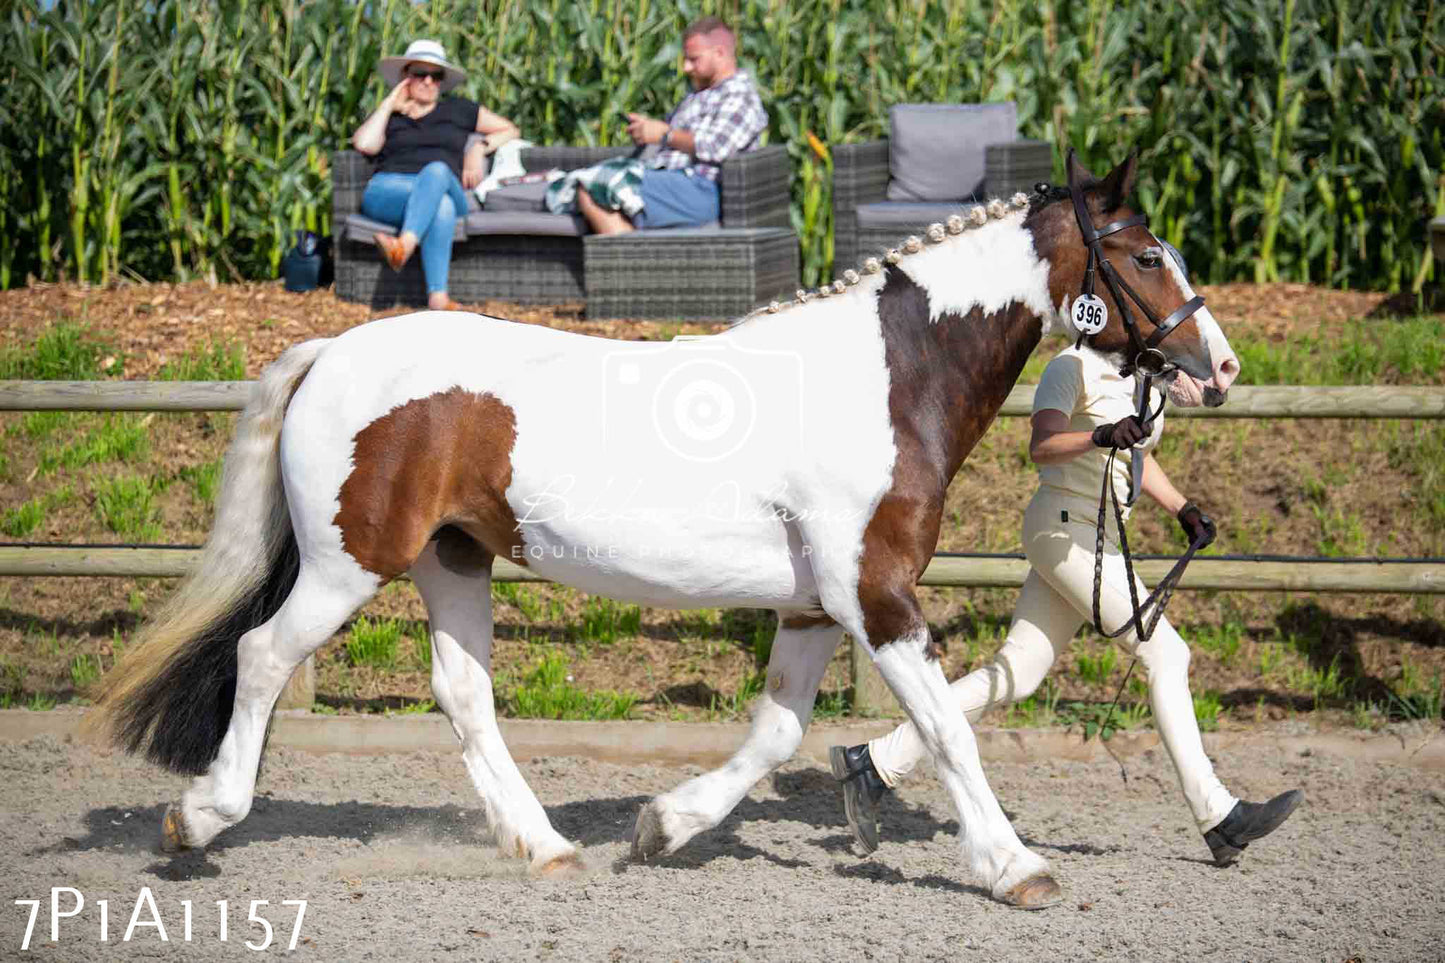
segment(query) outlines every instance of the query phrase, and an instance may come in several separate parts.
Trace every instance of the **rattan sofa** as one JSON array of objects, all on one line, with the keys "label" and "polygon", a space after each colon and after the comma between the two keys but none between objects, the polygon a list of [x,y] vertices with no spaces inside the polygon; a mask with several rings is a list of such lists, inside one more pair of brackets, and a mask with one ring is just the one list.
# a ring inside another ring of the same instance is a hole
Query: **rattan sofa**
[{"label": "rattan sofa", "polygon": [[[730,160],[721,168],[721,222],[699,228],[641,231],[615,236],[588,235],[582,218],[531,211],[490,211],[475,206],[457,227],[448,293],[463,304],[495,299],[527,304],[554,304],[587,300],[589,317],[732,318],[774,298],[791,296],[798,282],[798,243],[789,216],[790,165],[784,148],[772,145]],[[361,196],[373,170],[370,158],[348,149],[332,155],[333,222],[335,226],[336,290],[340,297],[378,307],[425,303],[425,285],[418,257],[414,257],[400,274],[385,267],[372,240],[374,231],[396,231],[360,215]],[[627,151],[628,147],[531,147],[522,152],[522,163],[528,171],[581,168]]]},{"label": "rattan sofa", "polygon": [[[941,222],[967,205],[986,198],[1010,196],[1052,176],[1052,152],[1048,142],[1018,139],[1015,104],[1003,102],[977,105],[945,104],[897,105],[890,110],[890,138],[866,143],[837,145],[833,149],[834,264],[840,269],[855,266],[863,257],[885,250],[910,234],[920,234],[930,223]],[[909,156],[900,143],[900,130],[912,136],[911,145],[923,148]],[[910,173],[899,169],[904,163],[912,166]]]}]

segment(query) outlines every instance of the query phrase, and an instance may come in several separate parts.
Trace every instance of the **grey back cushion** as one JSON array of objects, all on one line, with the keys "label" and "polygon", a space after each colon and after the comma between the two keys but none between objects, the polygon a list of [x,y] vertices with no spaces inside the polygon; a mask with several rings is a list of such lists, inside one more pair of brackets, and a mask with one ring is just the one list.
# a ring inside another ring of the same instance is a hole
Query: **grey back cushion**
[{"label": "grey back cushion", "polygon": [[982,194],[986,175],[985,150],[988,145],[1013,141],[1017,136],[1017,114],[1014,102],[980,104],[897,104],[890,110],[890,181],[887,191],[888,200],[917,202],[962,200]]}]

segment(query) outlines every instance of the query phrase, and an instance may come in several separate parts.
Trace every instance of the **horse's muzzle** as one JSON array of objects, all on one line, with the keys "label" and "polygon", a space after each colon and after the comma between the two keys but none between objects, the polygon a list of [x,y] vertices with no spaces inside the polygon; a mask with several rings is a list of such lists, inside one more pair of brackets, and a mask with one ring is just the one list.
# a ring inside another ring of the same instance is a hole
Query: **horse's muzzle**
[{"label": "horse's muzzle", "polygon": [[1227,401],[1227,391],[1222,391],[1212,386],[1205,386],[1203,393],[1203,404],[1207,407],[1214,408],[1222,406]]}]

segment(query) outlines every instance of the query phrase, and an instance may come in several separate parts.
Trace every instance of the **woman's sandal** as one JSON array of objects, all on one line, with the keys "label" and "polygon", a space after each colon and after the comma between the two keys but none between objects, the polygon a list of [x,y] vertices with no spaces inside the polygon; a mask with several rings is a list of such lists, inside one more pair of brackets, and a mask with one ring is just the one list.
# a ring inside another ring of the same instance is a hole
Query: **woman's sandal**
[{"label": "woman's sandal", "polygon": [[400,238],[378,232],[374,234],[374,240],[384,259],[391,269],[399,272],[405,264],[408,258],[405,246]]}]

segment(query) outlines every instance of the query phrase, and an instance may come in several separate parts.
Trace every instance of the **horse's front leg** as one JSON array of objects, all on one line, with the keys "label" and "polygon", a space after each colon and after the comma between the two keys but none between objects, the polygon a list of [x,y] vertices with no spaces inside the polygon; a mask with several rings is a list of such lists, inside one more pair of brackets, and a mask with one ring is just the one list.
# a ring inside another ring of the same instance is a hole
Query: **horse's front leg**
[{"label": "horse's front leg", "polygon": [[753,706],[751,731],[741,748],[721,767],[697,777],[647,803],[639,812],[632,845],[634,859],[675,852],[696,834],[719,824],[755,783],[794,755],[809,723],[817,690],[843,629],[828,618],[818,619],[780,614],[767,671],[766,687]]},{"label": "horse's front leg", "polygon": [[452,529],[443,529],[409,570],[425,601],[430,622],[432,653],[432,687],[438,703],[448,717],[461,744],[465,766],[483,800],[499,851],[531,860],[531,869],[539,874],[570,870],[581,866],[576,848],[553,828],[543,808],[523,778],[502,739],[496,719],[490,664],[493,636],[490,590],[491,556],[467,537]]},{"label": "horse's front leg", "polygon": [[981,767],[975,735],[951,691],[930,641],[928,628],[911,583],[886,586],[868,585],[866,577],[860,589],[861,621],[874,662],[935,760],[938,774],[957,810],[964,856],[974,877],[986,884],[995,898],[1012,905],[1034,909],[1056,904],[1062,897],[1058,884],[1049,874],[1047,861],[1022,845],[991,789]]}]

